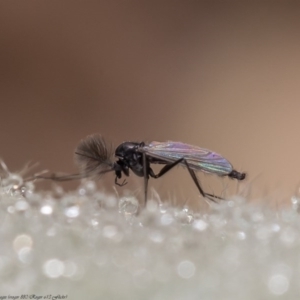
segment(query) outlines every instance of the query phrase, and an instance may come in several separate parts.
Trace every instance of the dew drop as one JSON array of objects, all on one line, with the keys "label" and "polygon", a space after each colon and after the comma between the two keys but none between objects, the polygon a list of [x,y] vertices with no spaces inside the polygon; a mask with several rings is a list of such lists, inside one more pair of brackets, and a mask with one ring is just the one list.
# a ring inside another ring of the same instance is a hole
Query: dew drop
[{"label": "dew drop", "polygon": [[63,275],[65,270],[65,266],[63,262],[61,260],[55,259],[49,259],[51,260],[47,260],[43,265],[43,271],[46,276],[52,278],[57,278]]},{"label": "dew drop", "polygon": [[29,207],[29,205],[27,201],[24,200],[20,200],[16,202],[15,205],[15,209],[18,211],[24,211],[28,209]]},{"label": "dew drop", "polygon": [[281,274],[275,274],[271,276],[268,281],[268,286],[271,293],[277,295],[281,295],[287,292],[289,288],[289,281],[287,277]]},{"label": "dew drop", "polygon": [[48,205],[45,205],[40,208],[40,212],[45,215],[49,215],[52,214],[53,210],[52,206]]},{"label": "dew drop", "polygon": [[180,277],[186,279],[188,279],[194,276],[196,269],[195,264],[188,260],[184,260],[179,263],[177,267],[177,272]]},{"label": "dew drop", "polygon": [[80,209],[79,207],[75,205],[76,206],[71,206],[65,209],[65,215],[70,218],[74,218],[78,217],[80,213]]},{"label": "dew drop", "polygon": [[124,214],[127,215],[134,215],[136,214],[138,210],[139,204],[136,198],[134,197],[122,197],[119,201],[119,212]]}]

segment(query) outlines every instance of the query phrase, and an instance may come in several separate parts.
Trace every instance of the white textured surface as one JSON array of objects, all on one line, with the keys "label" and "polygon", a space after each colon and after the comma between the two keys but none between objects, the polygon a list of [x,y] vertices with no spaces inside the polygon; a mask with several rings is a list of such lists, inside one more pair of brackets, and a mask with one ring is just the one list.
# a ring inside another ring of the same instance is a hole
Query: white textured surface
[{"label": "white textured surface", "polygon": [[93,182],[85,182],[73,193],[65,193],[58,189],[51,192],[35,191],[33,183],[22,184],[22,178],[4,171],[1,173],[0,206],[0,296],[17,295],[28,295],[28,299],[33,294],[42,296],[51,295],[67,296],[67,299],[125,299],[182,300],[215,299],[299,299],[300,291],[300,218],[297,211],[298,199],[294,198],[291,208],[280,211],[275,211],[259,205],[250,204],[238,197],[215,206],[205,213],[195,213],[186,208],[179,209],[149,200],[147,209],[138,208],[138,201],[133,197],[124,197],[119,199],[114,195],[108,195],[97,189]]}]

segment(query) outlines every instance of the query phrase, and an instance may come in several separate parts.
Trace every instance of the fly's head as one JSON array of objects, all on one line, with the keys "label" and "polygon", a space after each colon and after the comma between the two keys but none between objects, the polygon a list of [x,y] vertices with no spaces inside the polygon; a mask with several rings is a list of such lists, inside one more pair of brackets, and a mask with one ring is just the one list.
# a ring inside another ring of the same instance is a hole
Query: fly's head
[{"label": "fly's head", "polygon": [[129,169],[131,169],[135,174],[139,176],[143,176],[143,162],[142,153],[138,152],[139,146],[140,148],[140,143],[132,142],[124,142],[117,147],[115,151],[115,155],[118,159],[117,163],[120,167],[126,176],[130,175],[129,174]]}]

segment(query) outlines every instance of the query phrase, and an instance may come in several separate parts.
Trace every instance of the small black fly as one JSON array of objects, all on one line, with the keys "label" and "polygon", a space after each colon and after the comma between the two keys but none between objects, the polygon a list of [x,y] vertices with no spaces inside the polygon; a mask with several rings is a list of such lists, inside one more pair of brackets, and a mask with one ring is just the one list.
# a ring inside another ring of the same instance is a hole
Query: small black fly
[{"label": "small black fly", "polygon": [[[150,177],[155,178],[161,177],[177,165],[181,165],[186,167],[199,192],[203,196],[213,201],[224,198],[204,192],[194,172],[199,170],[207,173],[211,173],[220,176],[227,176],[239,180],[245,179],[246,174],[235,171],[229,161],[220,155],[209,150],[180,142],[175,142],[171,141],[163,142],[140,143],[136,142],[124,142],[117,147],[115,151],[105,141],[101,135],[94,134],[81,141],[75,151],[75,159],[80,167],[80,172],[76,174],[66,175],[59,175],[53,174],[49,176],[38,175],[33,178],[38,179],[49,179],[57,181],[65,181],[90,177],[96,178],[105,173],[115,171],[115,184],[119,186],[123,186],[127,183],[126,180],[119,182],[123,174],[129,177],[129,170],[139,177],[144,177],[144,188],[145,202],[147,198],[148,181]],[[157,175],[151,168],[151,164],[160,164],[164,165]],[[118,159],[115,162],[114,157]]]}]

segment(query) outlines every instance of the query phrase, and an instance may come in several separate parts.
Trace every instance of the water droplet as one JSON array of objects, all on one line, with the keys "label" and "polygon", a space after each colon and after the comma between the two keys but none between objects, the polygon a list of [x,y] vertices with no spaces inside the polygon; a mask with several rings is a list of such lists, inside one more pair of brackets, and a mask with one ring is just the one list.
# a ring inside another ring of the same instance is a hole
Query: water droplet
[{"label": "water droplet", "polygon": [[291,199],[292,204],[294,204],[298,205],[300,201],[300,199],[298,197],[294,196],[292,196]]},{"label": "water droplet", "polygon": [[279,224],[274,223],[274,224],[271,225],[272,231],[275,232],[279,232],[281,228]]},{"label": "water droplet", "polygon": [[134,197],[122,197],[119,201],[119,212],[124,214],[127,215],[135,215],[138,211],[139,204],[136,198]]},{"label": "water droplet", "polygon": [[32,237],[29,235],[25,234],[21,234],[16,237],[13,242],[13,247],[14,251],[18,253],[21,249],[25,247],[31,249],[33,242]]},{"label": "water droplet", "polygon": [[194,276],[196,269],[195,264],[188,260],[184,260],[179,263],[177,267],[177,272],[180,277],[186,279],[188,279]]},{"label": "water droplet", "polygon": [[165,238],[163,234],[162,233],[162,232],[156,230],[152,230],[149,234],[149,236],[150,240],[156,243],[161,243],[163,242]]},{"label": "water droplet", "polygon": [[194,219],[194,217],[192,213],[192,212],[189,211],[189,209],[185,208],[183,209],[176,214],[176,218],[183,224],[189,224],[193,223]]},{"label": "water droplet", "polygon": [[53,210],[52,206],[48,205],[45,205],[40,208],[40,212],[45,215],[49,215],[52,214]]},{"label": "water droplet", "polygon": [[57,278],[63,275],[65,270],[65,266],[63,262],[61,260],[55,259],[49,259],[51,260],[47,260],[43,265],[43,271],[46,276],[52,278]]},{"label": "water droplet", "polygon": [[111,238],[110,239],[114,237],[118,232],[118,230],[116,226],[112,225],[107,225],[103,227],[103,236],[107,238]]},{"label": "water droplet", "polygon": [[17,174],[11,173],[9,173],[9,176],[5,178],[2,179],[1,183],[3,187],[13,188],[13,190],[17,190],[23,183],[23,180],[21,176]]},{"label": "water droplet", "polygon": [[118,202],[116,197],[113,195],[105,195],[104,193],[103,198],[98,199],[102,202],[102,203],[105,208],[111,209],[116,207]]},{"label": "water droplet", "polygon": [[24,200],[20,200],[16,202],[15,205],[15,209],[18,211],[24,211],[28,209],[29,207],[29,205],[27,201]]},{"label": "water droplet", "polygon": [[246,238],[246,233],[242,231],[238,231],[237,234],[237,238],[240,240],[245,240]]},{"label": "water droplet", "polygon": [[281,295],[287,292],[289,288],[289,281],[287,277],[281,274],[275,274],[271,276],[268,281],[268,286],[271,293],[277,295]]},{"label": "water droplet", "polygon": [[81,185],[78,190],[78,192],[81,196],[90,195],[94,193],[96,191],[97,187],[95,182],[90,180],[85,180]]},{"label": "water droplet", "polygon": [[80,213],[80,210],[79,206],[71,206],[65,209],[65,215],[70,218],[74,218],[78,217]]},{"label": "water droplet", "polygon": [[292,196],[291,199],[292,205],[292,209],[298,212],[299,212],[300,208],[300,200],[299,196]]},{"label": "water droplet", "polygon": [[168,207],[167,204],[161,203],[159,205],[159,209],[162,214],[166,213],[168,211]]},{"label": "water droplet", "polygon": [[23,247],[23,249],[22,247],[18,253],[18,257],[21,262],[27,264],[31,263],[33,259],[32,250],[30,247]]},{"label": "water droplet", "polygon": [[207,222],[203,221],[205,220],[198,219],[194,221],[193,226],[196,230],[201,231],[207,230],[206,229],[208,226]]},{"label": "water droplet", "polygon": [[160,219],[161,219],[161,224],[167,226],[173,223],[174,221],[174,217],[170,214],[168,213],[166,213],[162,215]]},{"label": "water droplet", "polygon": [[93,227],[97,227],[99,223],[99,221],[95,219],[91,219],[91,221],[90,222]]},{"label": "water droplet", "polygon": [[7,209],[8,213],[12,213],[11,214],[15,213],[15,207],[13,206],[8,206]]}]

